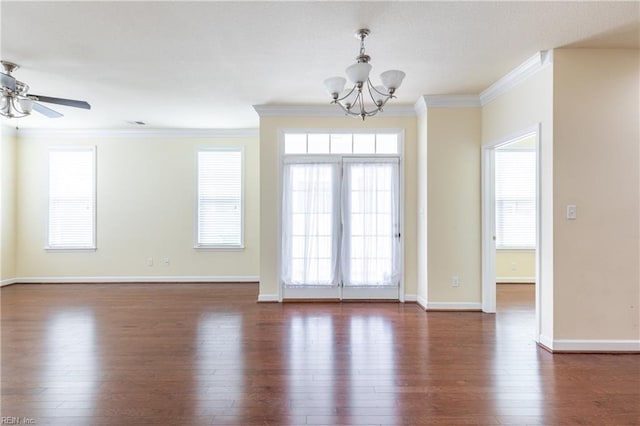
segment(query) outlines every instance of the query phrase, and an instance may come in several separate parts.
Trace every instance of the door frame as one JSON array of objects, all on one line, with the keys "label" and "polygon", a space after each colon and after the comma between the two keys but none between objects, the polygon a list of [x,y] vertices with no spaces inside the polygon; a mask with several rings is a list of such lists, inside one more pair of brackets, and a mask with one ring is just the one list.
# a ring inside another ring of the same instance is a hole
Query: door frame
[{"label": "door frame", "polygon": [[[405,141],[405,130],[401,128],[284,128],[278,128],[278,157],[277,161],[278,167],[277,183],[278,187],[277,204],[277,251],[276,255],[277,263],[277,302],[283,302],[284,296],[284,284],[282,280],[282,218],[283,184],[285,134],[290,133],[306,134],[319,133],[323,134],[330,133],[371,134],[396,134],[398,138],[398,153],[393,155],[387,154],[377,154],[381,157],[388,156],[397,156],[399,160],[399,211],[401,240],[400,245],[400,263],[401,275],[398,286],[398,301],[404,304],[405,300],[405,175],[404,159]],[[328,154],[329,156],[336,155],[347,157],[376,157],[376,154]],[[342,291],[342,285],[340,285],[339,300],[343,300]],[[326,154],[318,154],[318,156],[326,156]]]},{"label": "door frame", "polygon": [[481,154],[482,170],[481,174],[482,224],[482,311],[486,313],[496,313],[496,275],[495,264],[496,260],[495,225],[495,149],[532,134],[535,138],[536,166],[536,234],[535,269],[535,341],[539,340],[541,325],[540,307],[541,303],[541,286],[540,279],[541,275],[540,258],[541,226],[541,211],[540,207],[541,191],[541,172],[540,149],[541,123],[531,126],[492,142],[483,144]]}]

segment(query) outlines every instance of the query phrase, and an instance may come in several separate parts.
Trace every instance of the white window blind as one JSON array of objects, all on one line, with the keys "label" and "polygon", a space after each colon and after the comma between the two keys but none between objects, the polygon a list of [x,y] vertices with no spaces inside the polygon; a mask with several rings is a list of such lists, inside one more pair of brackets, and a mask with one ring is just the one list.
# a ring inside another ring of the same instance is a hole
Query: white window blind
[{"label": "white window blind", "polygon": [[496,208],[496,247],[504,249],[512,248],[521,249],[534,249],[536,244],[536,153],[532,150],[518,150],[496,149],[495,154]]},{"label": "white window blind", "polygon": [[95,249],[96,186],[95,167],[95,147],[81,147],[77,148],[54,148],[49,151],[49,195],[48,218],[48,249]]},{"label": "white window blind", "polygon": [[243,244],[243,153],[242,147],[234,147],[230,148],[217,148],[205,149],[198,151],[197,226],[197,238],[196,247],[205,248],[241,248]]}]

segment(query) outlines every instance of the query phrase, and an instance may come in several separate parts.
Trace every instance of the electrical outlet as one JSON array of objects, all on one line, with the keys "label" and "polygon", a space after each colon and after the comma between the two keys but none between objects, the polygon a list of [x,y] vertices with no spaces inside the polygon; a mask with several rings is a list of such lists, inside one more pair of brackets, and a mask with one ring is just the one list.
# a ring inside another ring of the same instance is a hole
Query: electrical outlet
[{"label": "electrical outlet", "polygon": [[170,266],[170,262],[169,258],[164,258],[163,261],[163,265],[166,267]]},{"label": "electrical outlet", "polygon": [[459,287],[459,277],[457,276],[453,276],[452,279],[452,287]]},{"label": "electrical outlet", "polygon": [[147,266],[152,267],[153,265],[153,259],[154,258],[151,257],[147,258],[146,262]]},{"label": "electrical outlet", "polygon": [[511,271],[517,271],[517,267],[518,267],[517,263],[512,261],[511,264]]}]

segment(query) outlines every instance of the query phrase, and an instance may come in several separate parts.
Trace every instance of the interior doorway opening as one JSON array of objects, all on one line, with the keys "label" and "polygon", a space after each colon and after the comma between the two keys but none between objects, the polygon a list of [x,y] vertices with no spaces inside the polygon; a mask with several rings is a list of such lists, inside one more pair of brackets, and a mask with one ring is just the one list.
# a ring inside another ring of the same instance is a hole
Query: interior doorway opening
[{"label": "interior doorway opening", "polygon": [[[535,340],[539,336],[540,322],[539,250],[540,210],[539,126],[535,126],[483,147],[482,152],[482,211],[483,221],[482,254],[483,280],[482,288],[484,312],[495,313],[499,310],[498,302],[509,294],[532,295],[528,309],[535,309]],[[499,299],[497,296],[498,285],[501,292]],[[522,300],[523,308],[526,308],[526,300]]]}]

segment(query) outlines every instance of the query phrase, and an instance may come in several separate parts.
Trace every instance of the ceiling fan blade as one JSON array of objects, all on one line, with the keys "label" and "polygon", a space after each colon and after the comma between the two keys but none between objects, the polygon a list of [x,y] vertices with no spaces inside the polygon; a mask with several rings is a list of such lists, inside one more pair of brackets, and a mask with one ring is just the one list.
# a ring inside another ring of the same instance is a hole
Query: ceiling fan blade
[{"label": "ceiling fan blade", "polygon": [[29,97],[37,98],[35,100],[42,102],[57,104],[62,105],[79,108],[86,109],[91,109],[91,105],[84,101],[67,99],[44,96],[32,94],[29,94]]},{"label": "ceiling fan blade", "polygon": [[33,110],[35,110],[44,115],[50,118],[56,118],[61,117],[64,115],[36,102],[33,102],[32,106]]},{"label": "ceiling fan blade", "polygon": [[15,92],[16,88],[16,79],[12,76],[4,73],[0,73],[0,80],[2,88],[4,88],[12,92]]}]

